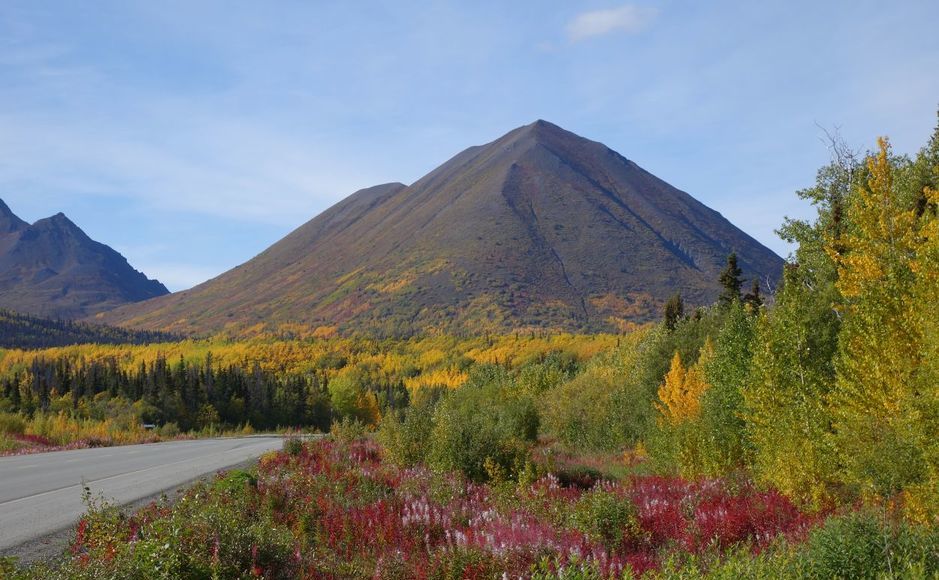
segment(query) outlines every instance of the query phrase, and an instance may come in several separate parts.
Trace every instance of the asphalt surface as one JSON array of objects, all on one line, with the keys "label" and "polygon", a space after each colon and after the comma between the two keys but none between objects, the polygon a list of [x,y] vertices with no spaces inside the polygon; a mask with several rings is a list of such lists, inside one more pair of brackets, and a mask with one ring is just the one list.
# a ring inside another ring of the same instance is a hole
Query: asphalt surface
[{"label": "asphalt surface", "polygon": [[152,444],[64,451],[0,458],[0,555],[13,552],[15,548],[74,525],[86,509],[82,499],[82,485],[87,485],[95,496],[100,494],[110,501],[124,505],[154,496],[197,478],[257,458],[265,452],[282,448],[282,437],[252,437],[168,442]]}]

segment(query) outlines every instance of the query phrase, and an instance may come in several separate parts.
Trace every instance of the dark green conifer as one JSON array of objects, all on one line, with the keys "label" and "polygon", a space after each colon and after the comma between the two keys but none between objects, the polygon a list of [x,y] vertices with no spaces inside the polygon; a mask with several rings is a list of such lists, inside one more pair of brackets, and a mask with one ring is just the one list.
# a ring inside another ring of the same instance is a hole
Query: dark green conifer
[{"label": "dark green conifer", "polygon": [[727,259],[727,265],[720,275],[719,280],[722,287],[722,291],[718,301],[724,305],[729,305],[741,298],[740,294],[742,285],[741,277],[742,271],[738,265],[736,253],[732,252]]},{"label": "dark green conifer", "polygon": [[744,296],[743,301],[750,309],[751,312],[757,312],[762,306],[765,303],[761,294],[760,282],[755,278],[752,282],[751,290]]},{"label": "dark green conifer", "polygon": [[670,332],[674,330],[677,323],[684,315],[684,306],[680,293],[676,293],[669,298],[664,307],[664,321],[666,327]]}]

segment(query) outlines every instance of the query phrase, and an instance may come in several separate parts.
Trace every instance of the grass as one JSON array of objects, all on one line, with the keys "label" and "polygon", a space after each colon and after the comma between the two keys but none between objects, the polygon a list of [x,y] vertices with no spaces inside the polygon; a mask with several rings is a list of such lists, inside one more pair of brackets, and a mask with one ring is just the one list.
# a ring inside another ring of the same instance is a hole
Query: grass
[{"label": "grass", "polygon": [[138,421],[119,417],[99,420],[90,418],[76,418],[65,412],[37,414],[30,418],[18,414],[0,412],[0,456],[19,455],[75,449],[149,443],[171,440],[243,435],[255,433],[248,424],[240,428],[221,429],[211,426],[197,431],[181,432],[172,422],[157,429],[147,429]]}]

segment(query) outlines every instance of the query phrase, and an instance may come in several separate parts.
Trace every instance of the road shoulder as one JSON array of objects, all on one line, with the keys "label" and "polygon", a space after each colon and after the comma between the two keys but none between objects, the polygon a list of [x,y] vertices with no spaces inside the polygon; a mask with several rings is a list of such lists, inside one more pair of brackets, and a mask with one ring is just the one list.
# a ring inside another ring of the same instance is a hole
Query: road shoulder
[{"label": "road shoulder", "polygon": [[[0,550],[0,557],[14,557],[19,565],[27,565],[31,563],[42,561],[50,562],[64,556],[73,537],[76,522],[68,526],[16,546]],[[217,472],[202,475],[149,496],[120,506],[125,512],[134,512],[165,496],[170,503],[174,503],[190,488],[199,481],[209,481],[215,478]],[[227,471],[250,468],[257,463],[257,459],[252,459],[226,468],[220,471]]]}]

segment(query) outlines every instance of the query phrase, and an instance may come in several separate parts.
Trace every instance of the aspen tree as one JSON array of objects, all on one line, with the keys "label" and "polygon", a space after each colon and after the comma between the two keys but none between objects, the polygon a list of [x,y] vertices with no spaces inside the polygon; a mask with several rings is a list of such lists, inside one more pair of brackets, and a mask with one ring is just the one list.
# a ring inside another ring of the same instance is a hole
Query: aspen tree
[{"label": "aspen tree", "polygon": [[837,377],[831,397],[836,443],[842,463],[844,481],[871,498],[886,498],[911,485],[923,482],[926,477],[920,399],[917,389],[917,371],[922,361],[921,332],[916,323],[917,306],[913,296],[914,276],[913,265],[920,240],[915,212],[903,204],[896,183],[897,171],[887,139],[880,139],[878,152],[867,159],[868,181],[852,199],[847,209],[850,227],[836,244],[830,242],[828,250],[838,266],[838,288],[844,299],[844,319],[836,361]]}]

